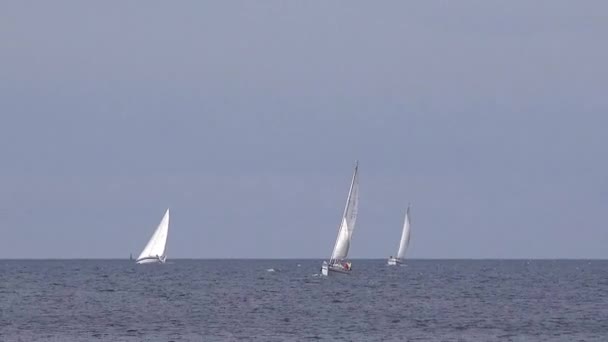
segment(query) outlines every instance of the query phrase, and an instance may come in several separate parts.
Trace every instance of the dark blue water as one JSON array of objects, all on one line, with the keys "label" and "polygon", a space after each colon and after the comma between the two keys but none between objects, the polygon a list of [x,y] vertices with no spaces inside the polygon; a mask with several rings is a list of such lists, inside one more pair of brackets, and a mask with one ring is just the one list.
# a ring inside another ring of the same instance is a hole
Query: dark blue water
[{"label": "dark blue water", "polygon": [[384,260],[354,260],[352,275],[338,275],[326,278],[317,276],[321,260],[172,260],[170,264],[137,266],[128,261],[113,260],[35,261],[5,261],[0,261],[0,341],[233,341],[248,340],[273,341],[608,341],[608,261],[503,261],[415,260],[402,267],[387,267]]}]

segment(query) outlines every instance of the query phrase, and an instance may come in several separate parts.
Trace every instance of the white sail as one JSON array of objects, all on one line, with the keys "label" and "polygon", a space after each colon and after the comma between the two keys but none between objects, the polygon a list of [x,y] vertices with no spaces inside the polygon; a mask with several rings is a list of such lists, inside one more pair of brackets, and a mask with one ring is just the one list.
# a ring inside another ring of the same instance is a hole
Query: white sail
[{"label": "white sail", "polygon": [[342,260],[347,257],[355,224],[357,218],[359,190],[358,177],[358,164],[357,162],[354,172],[345,208],[334,249],[330,260]]},{"label": "white sail", "polygon": [[409,213],[410,209],[409,204],[405,215],[405,216],[403,229],[398,251],[397,256],[398,259],[403,259],[405,256],[406,251],[409,244],[410,238],[410,217]]},{"label": "white sail", "polygon": [[156,262],[164,262],[166,249],[167,235],[168,237],[169,219],[170,215],[169,213],[169,209],[167,209],[160,223],[154,232],[152,236],[146,245],[137,259],[137,263]]},{"label": "white sail", "polygon": [[342,223],[339,230],[337,239],[335,245],[334,250],[331,257],[332,260],[342,260],[346,258],[350,245],[350,235],[348,231],[348,225],[345,218],[343,218]]}]

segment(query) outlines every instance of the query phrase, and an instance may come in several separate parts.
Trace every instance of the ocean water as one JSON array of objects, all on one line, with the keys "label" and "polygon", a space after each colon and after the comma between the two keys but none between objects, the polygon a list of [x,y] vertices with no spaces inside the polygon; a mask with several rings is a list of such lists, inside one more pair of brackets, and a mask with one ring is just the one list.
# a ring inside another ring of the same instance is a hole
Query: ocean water
[{"label": "ocean water", "polygon": [[608,261],[442,260],[412,260],[402,267],[387,267],[384,260],[354,260],[352,275],[318,276],[321,260],[173,260],[164,265],[135,265],[127,260],[0,260],[0,341],[371,341],[608,341]]}]

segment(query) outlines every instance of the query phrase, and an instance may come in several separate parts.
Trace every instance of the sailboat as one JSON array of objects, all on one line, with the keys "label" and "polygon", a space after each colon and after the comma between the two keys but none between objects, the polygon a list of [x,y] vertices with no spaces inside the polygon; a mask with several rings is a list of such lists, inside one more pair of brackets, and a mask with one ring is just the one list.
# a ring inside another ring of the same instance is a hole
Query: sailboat
[{"label": "sailboat", "polygon": [[328,276],[330,272],[343,273],[348,273],[352,270],[351,263],[346,260],[351,242],[352,236],[356,221],[358,208],[359,183],[358,180],[358,162],[356,162],[354,171],[348,195],[346,204],[339,229],[338,234],[331,257],[329,261],[324,261],[321,268],[321,275]]},{"label": "sailboat", "polygon": [[388,260],[388,265],[394,265],[403,264],[405,255],[410,239],[410,205],[408,205],[405,216],[403,228],[400,242],[398,251],[396,257],[391,256]]},{"label": "sailboat", "polygon": [[158,263],[165,263],[166,259],[166,246],[169,224],[169,209],[167,209],[160,223],[139,256],[136,261],[137,264]]}]

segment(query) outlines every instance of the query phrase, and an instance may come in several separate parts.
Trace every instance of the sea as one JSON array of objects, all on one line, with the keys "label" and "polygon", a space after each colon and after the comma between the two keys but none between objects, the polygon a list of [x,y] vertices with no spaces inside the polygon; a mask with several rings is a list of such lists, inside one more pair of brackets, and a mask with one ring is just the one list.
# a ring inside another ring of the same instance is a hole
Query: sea
[{"label": "sea", "polygon": [[608,261],[598,260],[408,260],[404,266],[386,266],[386,260],[352,260],[353,270],[349,275],[336,274],[325,277],[319,275],[322,260],[201,260],[169,259],[165,265],[136,265],[130,260],[0,260],[0,341],[63,341],[428,341],[608,341]]}]

